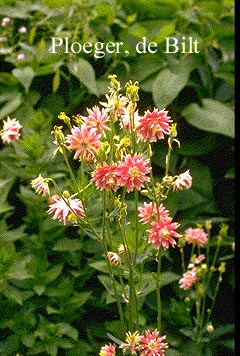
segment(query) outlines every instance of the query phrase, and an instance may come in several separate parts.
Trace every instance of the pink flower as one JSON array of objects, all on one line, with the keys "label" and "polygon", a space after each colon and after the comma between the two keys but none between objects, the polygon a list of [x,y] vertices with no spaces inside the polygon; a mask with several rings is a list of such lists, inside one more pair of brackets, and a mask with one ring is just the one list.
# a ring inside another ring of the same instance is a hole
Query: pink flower
[{"label": "pink flower", "polygon": [[20,125],[19,121],[14,118],[15,119],[10,119],[8,116],[7,121],[3,120],[3,128],[1,132],[0,131],[0,135],[4,144],[6,143],[8,144],[19,139],[20,135],[20,133],[19,132],[22,126]]},{"label": "pink flower", "polygon": [[205,259],[205,255],[202,254],[197,257],[196,256],[193,262],[195,264],[199,264]]},{"label": "pink flower", "polygon": [[121,259],[120,256],[116,253],[112,252],[108,252],[107,255],[110,262],[114,265],[119,265],[121,263]]},{"label": "pink flower", "polygon": [[125,186],[128,192],[133,191],[136,187],[139,191],[143,186],[143,182],[150,182],[150,178],[146,175],[150,172],[150,168],[147,166],[149,163],[149,159],[145,160],[143,159],[141,154],[136,154],[132,157],[131,155],[127,155],[124,162],[120,162],[120,163],[117,169],[118,180],[118,184],[121,186]]},{"label": "pink flower", "polygon": [[22,34],[26,34],[27,32],[27,28],[25,26],[21,26],[18,30],[18,32]]},{"label": "pink flower", "polygon": [[41,174],[39,176],[31,181],[31,185],[32,187],[36,192],[36,193],[44,195],[49,194],[50,194],[48,183],[48,179],[42,177]]},{"label": "pink flower", "polygon": [[104,106],[107,113],[112,113],[114,117],[115,116],[119,116],[123,114],[124,114],[124,109],[128,102],[128,99],[120,94],[118,95],[109,95],[111,96],[106,95],[106,97],[108,101],[107,103],[103,102],[100,102],[100,104]]},{"label": "pink flower", "polygon": [[159,333],[156,328],[152,333],[149,330],[145,331],[145,336],[140,336],[140,343],[137,348],[141,352],[140,356],[164,356],[165,354],[164,352],[167,347],[168,349],[168,344],[163,341],[167,338],[166,337],[165,335],[161,337],[158,336]]},{"label": "pink flower", "polygon": [[25,60],[25,54],[21,53],[20,52],[17,56],[17,60],[21,61]]},{"label": "pink flower", "polygon": [[192,184],[192,178],[189,172],[189,170],[187,170],[187,171],[179,175],[177,179],[173,182],[172,187],[173,185],[173,190],[186,190],[190,188]]},{"label": "pink flower", "polygon": [[180,286],[179,287],[186,290],[187,289],[189,289],[197,280],[196,272],[196,268],[195,267],[190,270],[186,272],[183,274],[183,278],[181,278],[179,282]]},{"label": "pink flower", "polygon": [[161,246],[165,249],[168,249],[170,244],[173,248],[176,243],[175,238],[176,238],[180,237],[180,233],[179,235],[175,230],[180,226],[176,223],[172,223],[172,218],[168,217],[159,221],[153,221],[151,224],[151,228],[146,231],[149,233],[149,243],[153,243],[156,249],[160,248]]},{"label": "pink flower", "polygon": [[100,356],[115,356],[115,345],[111,344],[107,345],[106,345],[102,347],[101,348],[99,355]]},{"label": "pink flower", "polygon": [[204,246],[207,242],[208,241],[207,234],[200,228],[188,228],[185,232],[185,237],[186,241],[190,244],[191,243],[200,247]]},{"label": "pink flower", "polygon": [[68,148],[76,151],[74,158],[75,159],[79,158],[79,160],[82,160],[87,162],[91,162],[95,161],[95,156],[94,151],[98,150],[102,144],[100,141],[100,134],[96,133],[96,129],[92,128],[89,129],[86,125],[87,124],[82,124],[80,128],[75,126],[73,126],[72,131],[71,129],[72,135],[67,135],[66,140],[66,142],[70,144]]},{"label": "pink flower", "polygon": [[3,27],[7,26],[11,21],[10,17],[5,17],[2,19],[1,26]]},{"label": "pink flower", "polygon": [[88,128],[94,128],[96,129],[98,133],[102,134],[103,133],[107,130],[110,130],[109,126],[105,123],[109,120],[109,117],[107,113],[104,108],[101,111],[98,106],[95,106],[91,109],[87,109],[89,115],[86,117],[84,117],[84,121],[85,123]]},{"label": "pink flower", "polygon": [[159,220],[164,219],[168,217],[168,212],[162,204],[161,203],[159,207],[158,208],[156,204],[151,202],[149,203],[144,202],[144,203],[143,207],[140,207],[138,208],[139,212],[140,221],[144,223],[149,223],[155,220]]},{"label": "pink flower", "polygon": [[84,217],[85,213],[84,214],[84,209],[82,203],[79,199],[66,198],[64,199],[57,196],[55,196],[54,198],[53,196],[54,203],[50,205],[50,207],[47,212],[50,214],[50,213],[54,213],[53,219],[56,220],[56,219],[64,223],[65,226],[69,220],[73,223],[77,222],[76,221],[77,217],[82,218]]},{"label": "pink flower", "polygon": [[162,139],[164,138],[164,134],[168,134],[169,133],[171,128],[169,124],[173,121],[167,115],[168,112],[163,110],[159,111],[157,110],[159,109],[154,109],[154,112],[146,111],[144,116],[138,120],[139,124],[136,128],[136,130],[140,137],[143,141],[147,141],[149,140],[150,142],[157,141],[157,139]]},{"label": "pink flower", "polygon": [[95,182],[97,186],[100,190],[106,189],[107,190],[113,189],[115,192],[118,188],[117,179],[117,165],[115,164],[111,166],[104,164],[103,166],[97,167],[93,173],[92,172],[92,177]]}]

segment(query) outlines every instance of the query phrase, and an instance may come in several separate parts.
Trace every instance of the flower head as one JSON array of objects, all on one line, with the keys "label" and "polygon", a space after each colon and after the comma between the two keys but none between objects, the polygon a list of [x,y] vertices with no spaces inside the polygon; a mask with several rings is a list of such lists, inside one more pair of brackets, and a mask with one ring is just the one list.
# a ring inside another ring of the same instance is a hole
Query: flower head
[{"label": "flower head", "polygon": [[31,181],[31,185],[34,190],[39,194],[42,194],[43,196],[47,194],[49,195],[50,193],[48,184],[48,180],[47,178],[43,178],[40,173],[40,175],[39,176]]},{"label": "flower head", "polygon": [[19,121],[14,118],[15,119],[11,119],[8,117],[6,121],[4,119],[3,122],[3,128],[0,132],[0,135],[2,139],[3,143],[7,143],[8,144],[19,139],[20,135],[20,132],[19,132],[22,126],[20,125]]},{"label": "flower head", "polygon": [[146,111],[144,117],[140,118],[139,117],[138,123],[139,123],[137,127],[136,126],[136,130],[140,137],[143,141],[151,141],[149,142],[157,141],[157,139],[162,139],[164,138],[164,134],[168,134],[170,132],[171,126],[170,128],[170,123],[172,122],[171,118],[167,115],[168,112],[164,110],[158,111],[158,109],[154,109],[154,111],[150,112],[151,111]]},{"label": "flower head", "polygon": [[172,183],[173,189],[174,190],[186,190],[190,188],[192,184],[192,178],[189,172],[189,170],[187,170],[187,171],[179,175],[176,180]]},{"label": "flower head", "polygon": [[164,219],[168,217],[168,212],[162,204],[159,205],[161,206],[158,206],[154,203],[151,202],[149,203],[144,202],[144,203],[143,207],[140,207],[138,208],[139,212],[140,221],[144,223],[149,223],[153,221]]},{"label": "flower head", "polygon": [[175,238],[181,237],[180,236],[180,234],[175,231],[179,226],[178,222],[177,224],[172,222],[172,218],[168,217],[159,221],[153,221],[151,224],[151,228],[146,231],[149,233],[149,243],[153,243],[156,249],[160,248],[161,246],[165,249],[168,249],[170,245],[174,247],[176,244]]},{"label": "flower head", "polygon": [[182,278],[181,278],[179,282],[180,286],[178,286],[182,289],[186,289],[185,290],[190,288],[197,280],[196,268],[195,267],[190,270],[184,273]]},{"label": "flower head", "polygon": [[208,241],[207,234],[200,228],[188,228],[185,232],[185,237],[186,241],[190,244],[191,243],[200,247],[204,246],[207,242]]},{"label": "flower head", "polygon": [[103,133],[107,130],[110,130],[109,126],[105,123],[109,120],[109,117],[107,113],[103,107],[102,111],[98,106],[95,106],[91,109],[87,109],[88,113],[88,117],[84,117],[84,121],[87,127],[90,128],[94,128],[96,129],[98,133],[102,134]]},{"label": "flower head", "polygon": [[25,60],[25,54],[23,53],[19,53],[17,56],[17,60],[21,61]]},{"label": "flower head", "polygon": [[138,331],[133,332],[135,333],[127,332],[126,335],[126,342],[121,344],[119,347],[119,348],[124,349],[129,349],[132,355],[136,355],[137,345],[139,344],[140,336]]},{"label": "flower head", "polygon": [[69,143],[69,149],[74,150],[76,151],[74,157],[74,159],[80,158],[79,159],[87,162],[91,162],[95,161],[95,156],[94,151],[98,150],[101,146],[102,144],[100,141],[100,134],[98,133],[97,132],[95,128],[88,128],[86,124],[82,124],[81,127],[79,127],[73,126],[73,127],[71,131],[72,135],[67,135],[66,140],[67,143]]},{"label": "flower head", "polygon": [[150,168],[148,167],[149,161],[149,159],[145,160],[143,159],[141,154],[135,154],[134,156],[128,155],[125,157],[125,161],[121,162],[120,163],[117,169],[118,180],[118,184],[121,186],[125,186],[128,192],[133,191],[135,187],[139,190],[143,187],[143,183],[146,182],[150,182],[150,178],[146,175],[150,172]]},{"label": "flower head", "polygon": [[114,265],[119,265],[121,263],[121,259],[119,255],[117,253],[113,252],[108,252],[107,255],[110,262]]},{"label": "flower head", "polygon": [[10,17],[5,17],[2,19],[1,26],[3,27],[7,26],[11,21]]},{"label": "flower head", "polygon": [[47,212],[50,214],[50,213],[54,213],[53,219],[56,220],[56,219],[64,223],[65,226],[69,219],[73,223],[77,222],[76,221],[77,217],[82,218],[83,218],[85,214],[82,202],[78,199],[66,198],[64,199],[60,197],[56,196],[53,198],[54,202],[50,206],[50,207]]},{"label": "flower head", "polygon": [[113,189],[115,192],[118,188],[117,179],[117,165],[115,164],[111,166],[104,164],[103,166],[97,167],[93,173],[92,172],[92,177],[96,184],[99,189],[102,190],[104,189],[107,190]]},{"label": "flower head", "polygon": [[140,342],[137,348],[137,350],[141,351],[141,352],[140,356],[164,356],[164,352],[167,347],[168,349],[168,344],[163,341],[166,339],[166,336],[159,337],[159,332],[156,328],[152,333],[149,330],[145,331],[145,336],[140,336]]},{"label": "flower head", "polygon": [[100,356],[115,356],[115,347],[116,349],[115,345],[114,345],[110,343],[109,345],[106,345],[102,347],[101,348],[99,355]]},{"label": "flower head", "polygon": [[26,34],[27,32],[27,28],[25,26],[21,26],[18,30],[19,33],[22,34]]}]

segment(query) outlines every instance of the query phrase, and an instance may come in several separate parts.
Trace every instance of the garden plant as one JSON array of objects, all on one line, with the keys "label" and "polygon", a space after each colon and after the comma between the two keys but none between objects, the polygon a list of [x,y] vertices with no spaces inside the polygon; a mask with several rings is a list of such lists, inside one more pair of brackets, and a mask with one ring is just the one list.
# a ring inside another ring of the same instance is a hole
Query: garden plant
[{"label": "garden plant", "polygon": [[[233,196],[233,63],[233,1],[177,1],[145,2],[108,0],[87,2],[67,1],[63,3],[51,1],[18,2],[10,0],[1,5],[0,141],[0,330],[0,351],[1,355],[106,356],[120,355],[165,356],[230,356],[234,355],[233,276],[234,239]],[[187,45],[185,53],[163,53],[165,39],[172,36],[181,40],[190,36],[198,39],[198,51],[192,53]],[[78,43],[83,50],[78,53],[59,45],[52,51],[53,37],[57,43]]]}]

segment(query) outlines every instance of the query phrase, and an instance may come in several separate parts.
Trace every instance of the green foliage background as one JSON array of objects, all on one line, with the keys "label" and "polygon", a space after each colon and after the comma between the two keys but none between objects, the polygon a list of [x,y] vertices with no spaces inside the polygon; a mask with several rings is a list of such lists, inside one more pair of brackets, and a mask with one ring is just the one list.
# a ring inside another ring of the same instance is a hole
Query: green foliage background
[{"label": "green foliage background", "polygon": [[[84,236],[77,228],[60,226],[46,215],[47,202],[33,192],[29,185],[30,181],[40,173],[64,180],[66,170],[61,161],[51,159],[54,149],[50,133],[59,113],[64,110],[68,116],[86,113],[86,109],[98,103],[108,91],[108,75],[114,73],[123,84],[130,79],[140,83],[140,114],[155,107],[161,109],[166,108],[177,125],[181,148],[174,151],[171,168],[172,172],[180,172],[189,167],[193,177],[192,189],[172,195],[167,207],[183,229],[211,219],[215,229],[222,221],[230,225],[228,241],[221,257],[227,261],[228,268],[223,285],[223,291],[216,307],[215,322],[218,328],[212,337],[206,356],[233,355],[233,270],[231,245],[233,240],[234,204],[234,160],[233,155],[234,133],[234,2],[230,0],[167,0],[156,1],[152,0],[52,1],[8,1],[1,2],[0,17],[11,16],[11,25],[0,28],[0,37],[7,39],[0,42],[0,120],[15,116],[23,126],[21,140],[9,146],[0,145],[0,354],[7,356],[16,354],[61,355],[74,356],[97,355],[100,343],[105,340],[107,332],[116,333],[118,328],[115,305],[107,300],[107,294],[101,283],[101,266],[97,263],[102,253],[96,241]],[[184,311],[176,280],[169,275],[163,289],[165,312],[165,325],[170,335],[171,349],[167,356],[191,355],[191,341],[178,331],[190,322]],[[90,54],[52,54],[49,50],[53,36],[71,38],[71,42],[123,42],[123,54],[107,54],[99,60]],[[193,36],[199,40],[199,53],[164,54],[165,38],[173,36],[179,38]],[[166,150],[156,143],[154,147],[154,175],[159,175],[164,171]],[[146,37],[148,43],[157,42],[158,52],[138,54],[135,49],[136,44]],[[149,292],[145,305],[147,320],[155,314],[153,296]],[[174,264],[174,255],[165,257],[171,260],[171,269],[165,273],[179,273],[179,267]],[[18,34],[19,26],[27,26],[27,34]],[[26,56],[23,61],[17,60],[17,55],[22,53]]]}]

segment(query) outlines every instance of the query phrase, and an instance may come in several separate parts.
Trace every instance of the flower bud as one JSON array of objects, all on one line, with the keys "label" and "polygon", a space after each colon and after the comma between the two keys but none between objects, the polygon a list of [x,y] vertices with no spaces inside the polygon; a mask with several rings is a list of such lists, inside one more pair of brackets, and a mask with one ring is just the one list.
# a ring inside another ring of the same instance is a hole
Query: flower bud
[{"label": "flower bud", "polygon": [[117,266],[118,265],[121,263],[121,259],[119,255],[116,253],[112,252],[108,252],[107,255],[109,260],[112,264]]},{"label": "flower bud", "polygon": [[139,100],[138,89],[139,91],[139,83],[136,81],[133,85],[131,79],[129,82],[127,82],[125,86],[126,86],[126,95],[128,99],[134,102]]},{"label": "flower bud", "polygon": [[214,331],[214,327],[213,327],[212,323],[210,323],[207,325],[207,329],[208,333],[212,333]]}]

